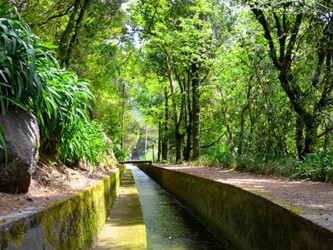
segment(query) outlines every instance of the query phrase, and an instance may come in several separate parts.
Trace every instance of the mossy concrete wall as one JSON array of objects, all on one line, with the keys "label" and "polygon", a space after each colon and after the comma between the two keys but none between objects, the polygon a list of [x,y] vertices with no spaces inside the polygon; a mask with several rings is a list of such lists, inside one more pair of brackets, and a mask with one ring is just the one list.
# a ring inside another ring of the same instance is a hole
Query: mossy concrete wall
[{"label": "mossy concrete wall", "polygon": [[47,208],[36,213],[28,213],[20,218],[12,220],[2,220],[0,227],[0,250],[9,249],[35,250],[42,249],[57,249],[61,250],[66,249],[89,249],[94,242],[100,229],[104,224],[114,201],[125,168],[122,167],[109,177],[81,192],[71,198],[62,200],[55,203]]},{"label": "mossy concrete wall", "polygon": [[140,165],[139,168],[157,182],[183,204],[209,228],[213,231],[220,240],[229,245],[231,249],[275,249],[279,250],[284,249],[333,249],[333,232],[326,228],[321,226],[306,218],[306,215],[296,209],[288,208],[272,200],[257,193],[234,186],[196,176],[159,167],[146,165]]}]

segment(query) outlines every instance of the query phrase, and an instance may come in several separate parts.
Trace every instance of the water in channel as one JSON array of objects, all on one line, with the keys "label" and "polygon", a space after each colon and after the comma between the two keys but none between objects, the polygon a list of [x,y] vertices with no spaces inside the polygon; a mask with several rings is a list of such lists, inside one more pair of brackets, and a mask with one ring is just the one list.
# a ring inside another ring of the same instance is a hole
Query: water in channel
[{"label": "water in channel", "polygon": [[226,249],[221,242],[216,239],[209,230],[205,227],[184,208],[184,206],[177,201],[155,182],[137,167],[127,165],[132,169],[142,208],[144,220],[147,231],[147,237],[148,249],[156,250],[161,250],[165,249],[172,250],[194,249],[198,250],[203,249]]}]

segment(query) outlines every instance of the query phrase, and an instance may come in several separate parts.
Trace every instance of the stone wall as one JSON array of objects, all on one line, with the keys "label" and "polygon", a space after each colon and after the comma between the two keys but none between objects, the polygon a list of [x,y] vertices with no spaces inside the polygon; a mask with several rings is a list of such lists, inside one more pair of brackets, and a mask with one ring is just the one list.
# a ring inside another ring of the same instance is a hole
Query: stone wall
[{"label": "stone wall", "polygon": [[109,177],[101,181],[97,184],[81,192],[69,199],[65,199],[57,202],[47,208],[36,213],[34,212],[24,214],[20,216],[15,215],[22,218],[8,218],[0,217],[0,249],[22,249],[26,250],[49,249],[57,249],[61,250],[66,249],[89,249],[94,242],[99,231],[104,224],[110,210],[116,197],[116,193],[125,169],[126,168],[122,167]]},{"label": "stone wall", "polygon": [[188,174],[148,165],[140,165],[139,167],[147,174],[181,202],[209,228],[213,231],[220,240],[230,246],[230,249],[274,249],[278,250],[285,249],[332,249],[333,243],[333,232],[307,218],[309,215],[295,209],[279,204],[275,201],[254,192],[245,190],[231,185],[206,179]]}]

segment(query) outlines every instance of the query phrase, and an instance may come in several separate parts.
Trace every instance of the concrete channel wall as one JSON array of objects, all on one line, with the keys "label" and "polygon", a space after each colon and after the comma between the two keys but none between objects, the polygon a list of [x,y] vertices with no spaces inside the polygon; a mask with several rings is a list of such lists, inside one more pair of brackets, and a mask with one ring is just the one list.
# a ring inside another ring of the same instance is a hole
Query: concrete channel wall
[{"label": "concrete channel wall", "polygon": [[284,250],[293,249],[333,249],[333,232],[319,225],[308,219],[299,211],[287,208],[266,197],[266,198],[257,193],[245,190],[241,188],[192,175],[159,167],[147,165],[139,165],[139,168],[142,170],[182,203],[198,218],[209,228],[212,230],[219,239],[232,249],[261,249],[265,250],[270,249]]},{"label": "concrete channel wall", "polygon": [[89,249],[94,242],[99,231],[103,225],[116,197],[116,193],[120,183],[125,167],[121,167],[120,169],[116,170],[114,174],[70,198],[55,202],[54,204],[38,212],[30,211],[26,211],[20,214],[0,217],[0,250],[11,249],[34,250],[45,249],[60,249],[58,250],[69,249]]}]

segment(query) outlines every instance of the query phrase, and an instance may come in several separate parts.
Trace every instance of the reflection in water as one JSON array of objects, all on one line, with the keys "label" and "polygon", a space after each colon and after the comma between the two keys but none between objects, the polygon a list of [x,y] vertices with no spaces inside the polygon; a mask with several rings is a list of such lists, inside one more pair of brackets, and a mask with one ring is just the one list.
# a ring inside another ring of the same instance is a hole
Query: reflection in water
[{"label": "reflection in water", "polygon": [[196,219],[176,200],[172,197],[154,181],[139,169],[131,166],[139,195],[143,212],[144,219],[147,230],[148,249],[159,250],[168,249],[172,250],[191,249],[226,249],[200,222]]}]

